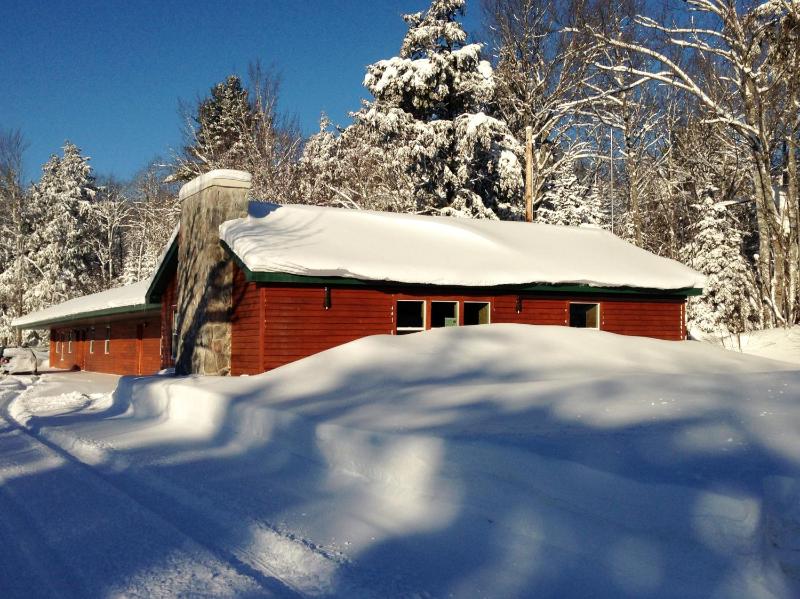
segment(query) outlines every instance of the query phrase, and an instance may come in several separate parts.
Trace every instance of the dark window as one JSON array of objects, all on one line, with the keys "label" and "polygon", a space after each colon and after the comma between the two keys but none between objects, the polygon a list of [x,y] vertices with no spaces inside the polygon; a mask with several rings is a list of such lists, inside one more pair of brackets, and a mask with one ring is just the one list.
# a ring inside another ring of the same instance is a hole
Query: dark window
[{"label": "dark window", "polygon": [[109,324],[106,328],[106,335],[104,343],[104,353],[106,354],[110,354],[110,349],[111,331],[111,327]]},{"label": "dark window", "polygon": [[89,353],[91,354],[95,353],[94,352],[95,332],[95,327],[92,327],[90,330]]},{"label": "dark window", "polygon": [[458,302],[448,301],[431,301],[431,328],[435,328],[451,326],[458,326]]},{"label": "dark window", "polygon": [[490,324],[490,303],[486,302],[464,302],[464,325],[469,325]]},{"label": "dark window", "polygon": [[405,334],[425,330],[425,302],[421,300],[399,300],[396,305],[397,325],[397,334]]},{"label": "dark window", "polygon": [[595,303],[591,304],[587,303],[570,303],[570,318],[569,323],[570,327],[583,328],[599,328],[599,304]]}]

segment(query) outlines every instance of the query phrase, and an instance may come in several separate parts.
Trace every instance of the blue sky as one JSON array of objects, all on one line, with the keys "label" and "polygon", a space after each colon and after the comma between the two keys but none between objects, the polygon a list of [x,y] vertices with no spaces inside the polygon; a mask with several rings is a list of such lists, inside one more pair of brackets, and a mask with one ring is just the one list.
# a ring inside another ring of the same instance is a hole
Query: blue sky
[{"label": "blue sky", "polygon": [[[334,122],[347,122],[347,112],[356,108],[366,92],[361,85],[367,63],[396,54],[406,27],[400,14],[426,9],[428,0],[242,0],[226,2],[85,0],[75,1],[0,0],[0,38],[3,47],[0,63],[0,127],[21,129],[30,144],[26,158],[26,176],[38,179],[41,165],[69,139],[82,148],[99,174],[128,178],[157,154],[165,156],[180,143],[178,98],[193,99],[232,72],[246,73],[248,62],[255,60],[275,66],[282,76],[282,108],[297,116],[306,134],[315,131],[321,110],[327,112]],[[480,28],[479,0],[469,0],[465,27],[472,33]]]}]

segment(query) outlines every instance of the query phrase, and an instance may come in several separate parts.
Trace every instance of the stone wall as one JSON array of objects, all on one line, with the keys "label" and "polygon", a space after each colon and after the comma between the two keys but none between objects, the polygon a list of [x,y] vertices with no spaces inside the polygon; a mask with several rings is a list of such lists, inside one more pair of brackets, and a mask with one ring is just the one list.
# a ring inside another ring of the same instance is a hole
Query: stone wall
[{"label": "stone wall", "polygon": [[177,310],[179,341],[175,369],[178,374],[229,375],[231,367],[231,328],[230,319],[232,307],[233,263],[219,242],[218,228],[222,222],[247,216],[247,196],[250,186],[250,176],[247,172],[228,170],[214,170],[186,184],[180,191],[181,215],[177,275],[178,293]]}]

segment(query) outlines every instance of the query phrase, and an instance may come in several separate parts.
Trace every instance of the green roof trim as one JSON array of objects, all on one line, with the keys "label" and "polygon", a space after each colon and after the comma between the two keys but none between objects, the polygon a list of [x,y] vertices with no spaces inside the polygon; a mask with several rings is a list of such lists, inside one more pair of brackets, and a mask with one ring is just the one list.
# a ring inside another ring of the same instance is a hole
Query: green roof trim
[{"label": "green roof trim", "polygon": [[168,285],[170,278],[177,269],[178,237],[180,236],[176,234],[159,265],[157,270],[145,295],[147,303],[160,303],[162,296]]},{"label": "green roof trim", "polygon": [[122,314],[139,314],[139,313],[160,311],[161,307],[160,303],[148,303],[129,306],[122,306],[79,313],[41,320],[13,327],[17,329],[27,330],[45,328],[53,325],[93,319]]},{"label": "green roof trim", "polygon": [[[702,288],[694,288],[672,289],[668,290],[632,287],[600,287],[578,284],[532,284],[486,286],[480,289],[492,289],[513,292],[578,293],[589,294],[616,294],[625,295],[698,296],[702,294]],[[251,271],[225,241],[220,240],[221,245],[233,259],[239,268],[244,272],[246,280],[253,282],[324,285],[337,286],[373,286],[377,285],[408,286],[432,286],[427,284],[416,284],[377,280],[366,280],[334,276],[328,277],[308,276],[274,272]],[[434,285],[439,287],[454,288],[462,287],[457,285]]]}]

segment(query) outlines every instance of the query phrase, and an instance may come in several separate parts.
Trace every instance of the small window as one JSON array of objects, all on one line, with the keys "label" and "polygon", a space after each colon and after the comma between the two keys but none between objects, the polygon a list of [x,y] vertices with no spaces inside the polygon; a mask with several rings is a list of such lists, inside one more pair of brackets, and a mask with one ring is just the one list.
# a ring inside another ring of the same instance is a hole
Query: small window
[{"label": "small window", "polygon": [[569,307],[569,323],[570,327],[583,328],[590,328],[599,329],[599,315],[600,307],[598,303],[571,303]]},{"label": "small window", "polygon": [[60,345],[61,347],[60,337],[58,336],[56,336],[55,349],[55,353],[58,354],[60,353]]},{"label": "small window", "polygon": [[425,302],[421,300],[398,300],[396,306],[396,314],[397,334],[402,335],[425,330]]},{"label": "small window", "polygon": [[69,333],[68,342],[68,353],[72,355],[72,348],[74,335],[74,331],[70,331]]},{"label": "small window", "polygon": [[464,302],[464,325],[471,325],[490,324],[490,312],[491,308],[489,302]]},{"label": "small window", "polygon": [[458,302],[452,301],[431,301],[431,328],[436,328],[454,326],[458,326]]},{"label": "small window", "polygon": [[94,353],[95,331],[95,329],[93,326],[90,330],[89,349],[89,353],[92,354]]},{"label": "small window", "polygon": [[106,334],[104,344],[104,353],[106,354],[110,354],[111,327],[107,325],[106,330]]}]

